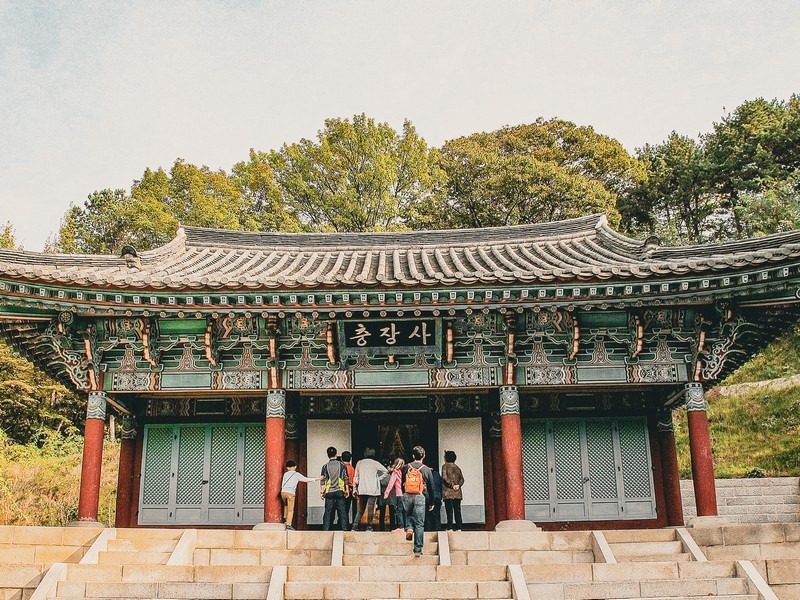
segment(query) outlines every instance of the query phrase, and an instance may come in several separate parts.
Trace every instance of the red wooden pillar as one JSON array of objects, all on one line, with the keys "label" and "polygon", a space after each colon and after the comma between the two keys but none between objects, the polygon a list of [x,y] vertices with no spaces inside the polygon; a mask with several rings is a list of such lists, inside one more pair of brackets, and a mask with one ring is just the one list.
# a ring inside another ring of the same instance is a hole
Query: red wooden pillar
[{"label": "red wooden pillar", "polygon": [[662,470],[662,476],[666,505],[668,526],[683,526],[682,499],[680,485],[680,480],[672,414],[671,410],[660,417],[657,423],[657,431]]},{"label": "red wooden pillar", "polygon": [[78,521],[98,521],[99,498],[106,410],[106,393],[102,391],[93,391],[88,393],[87,410],[87,416],[85,424],[83,455],[78,512]]},{"label": "red wooden pillar", "polygon": [[507,519],[506,504],[505,500],[506,496],[505,488],[505,472],[503,459],[501,429],[500,424],[499,415],[493,415],[493,422],[490,432],[491,458],[492,470],[492,484],[494,497],[495,521],[499,522]]},{"label": "red wooden pillar", "polygon": [[131,507],[134,490],[134,464],[136,449],[136,441],[137,433],[135,419],[130,415],[122,415],[122,424],[118,476],[116,510],[115,527],[131,527]]},{"label": "red wooden pillar", "polygon": [[502,444],[502,453],[505,475],[506,510],[508,520],[525,520],[525,510],[524,487],[522,468],[521,422],[520,417],[519,395],[516,386],[500,387],[500,413]]},{"label": "red wooden pillar", "polygon": [[270,389],[267,394],[267,408],[265,432],[265,478],[264,501],[264,523],[282,523],[282,503],[280,497],[280,492],[285,456],[285,430],[286,392],[282,389]]},{"label": "red wooden pillar", "polygon": [[717,516],[717,507],[712,450],[706,408],[707,408],[702,383],[688,383],[686,387],[686,404],[693,483],[698,516]]}]

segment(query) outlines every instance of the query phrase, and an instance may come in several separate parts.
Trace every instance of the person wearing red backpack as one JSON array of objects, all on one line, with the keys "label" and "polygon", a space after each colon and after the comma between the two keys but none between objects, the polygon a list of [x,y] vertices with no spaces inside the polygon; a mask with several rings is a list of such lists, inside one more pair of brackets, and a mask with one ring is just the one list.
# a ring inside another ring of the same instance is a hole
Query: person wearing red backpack
[{"label": "person wearing red backpack", "polygon": [[416,445],[412,450],[413,461],[403,467],[402,472],[403,503],[406,515],[406,539],[414,541],[414,557],[422,556],[424,537],[424,525],[427,508],[433,505],[433,499],[432,492],[434,484],[431,469],[423,463],[425,452],[424,448]]}]

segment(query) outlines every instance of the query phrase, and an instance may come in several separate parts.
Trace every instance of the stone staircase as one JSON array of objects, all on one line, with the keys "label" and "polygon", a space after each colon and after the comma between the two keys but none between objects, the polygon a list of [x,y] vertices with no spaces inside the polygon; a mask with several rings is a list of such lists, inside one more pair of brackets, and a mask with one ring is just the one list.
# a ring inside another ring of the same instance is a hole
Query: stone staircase
[{"label": "stone staircase", "polygon": [[[355,600],[390,598],[427,599],[574,600],[639,598],[679,600],[698,600],[703,595],[735,600],[790,600],[797,595],[776,596],[759,572],[782,569],[783,575],[796,566],[794,533],[780,531],[786,562],[753,564],[730,555],[740,543],[725,547],[721,534],[691,532],[681,529],[613,531],[545,532],[476,531],[426,533],[423,557],[413,557],[411,544],[401,535],[384,532],[312,532],[170,529],[61,529],[0,527],[0,586],[0,600],[85,599],[257,599],[280,600],[342,599]],[[748,537],[727,532],[730,543]],[[778,533],[768,533],[762,539],[777,539]],[[797,589],[781,585],[789,595]],[[710,561],[701,546],[711,551]],[[692,535],[704,543],[699,547]]]},{"label": "stone staircase", "polygon": [[82,559],[86,551],[103,530],[98,528],[79,528],[0,526],[0,600],[29,598],[40,584],[44,576],[54,563],[76,563]]},{"label": "stone staircase", "polygon": [[603,532],[615,559],[619,562],[683,562],[692,560],[692,556],[679,538],[676,529],[653,529],[649,530],[616,530]]},{"label": "stone staircase", "polygon": [[[447,538],[447,534],[425,533],[423,556],[415,558],[412,553],[412,542],[406,541],[404,535],[379,532],[347,532],[339,535],[342,542],[341,565],[322,567],[289,567],[285,587],[285,599],[290,600],[315,599],[369,600],[378,598],[475,599],[479,598],[512,599],[512,588],[505,565],[474,567],[447,564],[450,558],[440,555],[440,539]],[[331,562],[339,562],[335,552]]]},{"label": "stone staircase", "polygon": [[749,563],[780,600],[800,600],[800,523],[771,523],[755,525],[729,525],[688,530],[704,554],[713,560],[736,560],[737,564],[744,563],[744,569]]}]

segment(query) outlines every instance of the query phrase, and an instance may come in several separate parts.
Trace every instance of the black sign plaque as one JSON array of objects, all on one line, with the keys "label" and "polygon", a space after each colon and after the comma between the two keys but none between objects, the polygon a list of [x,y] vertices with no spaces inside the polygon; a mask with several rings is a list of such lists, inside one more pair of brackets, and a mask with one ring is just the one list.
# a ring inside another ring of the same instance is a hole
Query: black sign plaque
[{"label": "black sign plaque", "polygon": [[339,349],[342,356],[362,355],[417,354],[421,353],[441,355],[441,319],[399,319],[390,320],[376,320],[366,319],[342,321],[338,322]]}]

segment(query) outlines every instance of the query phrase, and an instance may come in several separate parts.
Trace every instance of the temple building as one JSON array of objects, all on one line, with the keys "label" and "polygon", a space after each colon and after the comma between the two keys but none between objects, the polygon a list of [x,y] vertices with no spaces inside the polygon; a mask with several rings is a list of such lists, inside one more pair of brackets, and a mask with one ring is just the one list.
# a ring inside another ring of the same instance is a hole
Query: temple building
[{"label": "temple building", "polygon": [[[463,512],[468,527],[490,529],[503,520],[530,520],[545,529],[659,527],[683,523],[672,413],[686,409],[698,515],[716,515],[713,463],[704,392],[800,316],[800,231],[703,246],[661,247],[656,239],[637,241],[613,231],[602,214],[553,223],[474,230],[333,234],[246,233],[183,226],[167,245],[145,253],[126,246],[120,256],[66,255],[0,250],[0,332],[41,367],[87,396],[79,520],[96,521],[104,431],[110,410],[122,417],[116,526],[245,526],[281,522],[280,483],[286,459],[296,459],[302,473],[318,475],[328,446],[352,451],[357,461],[368,446],[384,462],[424,445],[429,466],[439,468],[444,450],[454,450],[465,476]],[[313,484],[299,487],[299,528],[319,526],[323,503]]]}]

